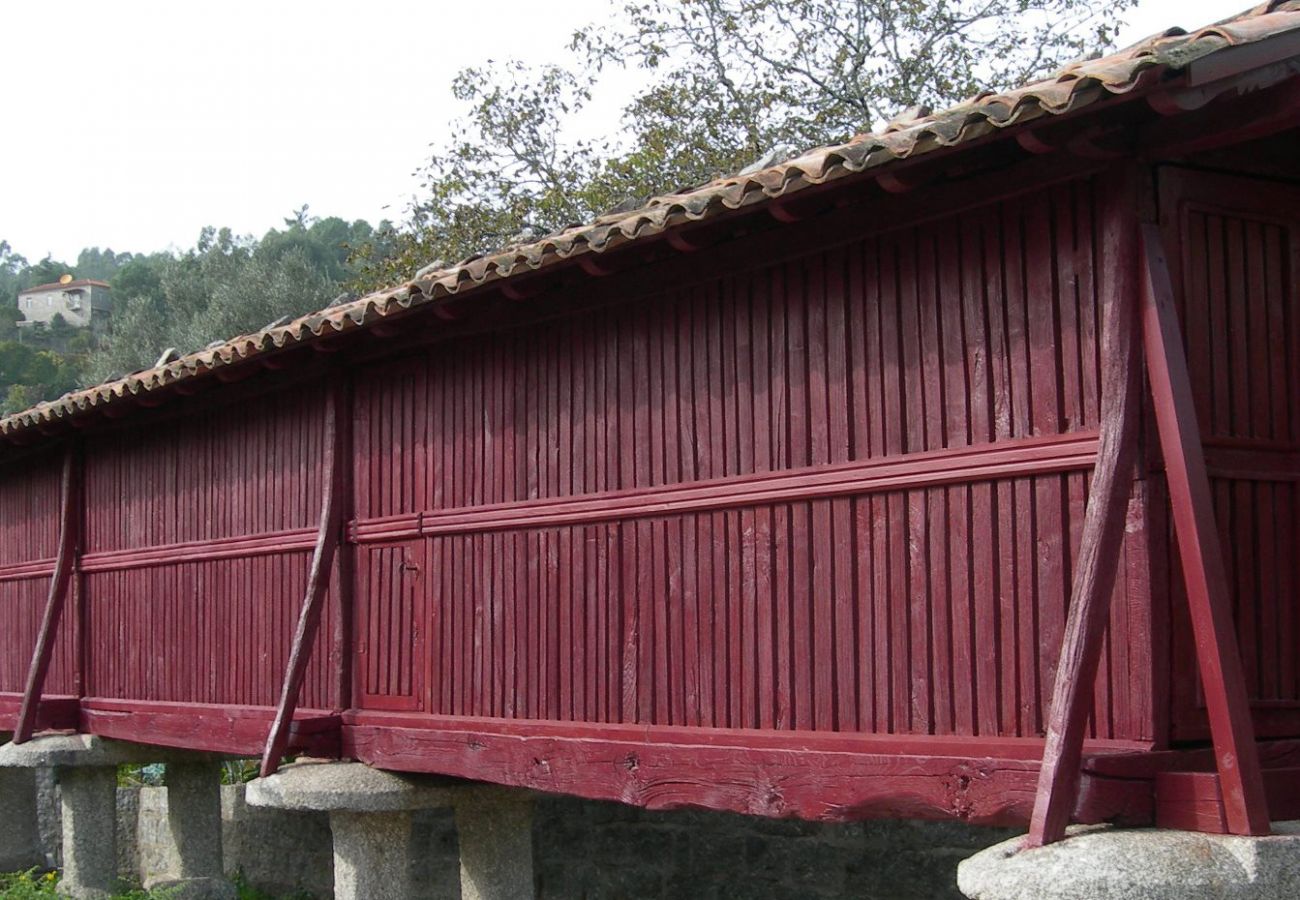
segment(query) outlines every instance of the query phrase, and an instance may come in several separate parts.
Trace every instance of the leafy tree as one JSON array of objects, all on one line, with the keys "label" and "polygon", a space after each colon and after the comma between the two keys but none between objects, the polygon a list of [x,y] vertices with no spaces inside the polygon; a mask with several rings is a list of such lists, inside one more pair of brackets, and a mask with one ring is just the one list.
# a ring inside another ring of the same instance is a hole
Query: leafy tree
[{"label": "leafy tree", "polygon": [[[462,71],[453,84],[453,93],[469,110],[426,164],[422,195],[411,205],[407,226],[395,235],[395,248],[378,262],[358,260],[361,288],[392,283],[434,259],[456,260],[589,218],[623,202],[636,203],[650,196],[694,185],[767,157],[773,163],[805,148],[846,139],[907,108],[953,103],[988,88],[1006,88],[1111,43],[1128,0],[632,0],[620,25],[582,28],[572,40],[573,64],[532,69],[518,62]],[[623,131],[604,140],[571,141],[567,132],[587,102],[604,66],[635,66],[649,75],[649,85],[626,104]]]}]

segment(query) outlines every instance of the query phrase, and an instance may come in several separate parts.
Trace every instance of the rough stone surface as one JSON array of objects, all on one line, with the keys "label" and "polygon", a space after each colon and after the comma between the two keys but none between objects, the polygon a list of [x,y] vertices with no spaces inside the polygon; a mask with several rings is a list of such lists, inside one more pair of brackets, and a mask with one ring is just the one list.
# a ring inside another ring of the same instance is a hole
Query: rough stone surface
[{"label": "rough stone surface", "polygon": [[[535,801],[532,834],[539,900],[641,900],[645,898],[742,898],[764,900],[887,898],[891,900],[959,900],[955,872],[960,859],[1012,835],[1011,831],[932,822],[890,821],[837,825],[692,811],[648,811],[618,804],[542,795]],[[332,896],[332,842],[328,813],[249,806],[243,802],[244,785],[223,787],[224,853],[227,874],[242,871],[249,884],[273,896],[283,897],[302,891],[323,899]],[[411,822],[411,878],[418,897],[461,898],[458,835],[451,808],[415,810]],[[158,859],[175,851],[167,825],[167,788],[119,788],[119,844],[127,853],[125,835],[138,836],[138,857],[121,871],[124,878],[139,884],[147,871],[164,871],[171,863]],[[58,823],[58,807],[42,810],[42,816]]]},{"label": "rough stone surface", "polygon": [[37,789],[35,773],[30,770],[8,768],[0,770],[0,872],[19,871],[44,864],[45,858],[41,849],[37,809]]},{"label": "rough stone surface", "polygon": [[460,880],[462,900],[534,900],[536,889],[533,856],[533,797],[522,791],[482,789],[462,797],[455,805],[455,817],[460,853]]},{"label": "rough stone surface", "polygon": [[411,840],[413,833],[413,819],[411,811],[369,812],[334,811],[330,815],[334,852],[334,895],[337,900],[406,900],[420,895],[414,877]]},{"label": "rough stone surface", "polygon": [[[224,860],[227,876],[241,874],[248,883],[268,894],[279,897],[305,892],[318,897],[329,897],[333,892],[331,832],[327,813],[285,810],[248,806],[244,799],[245,785],[227,785],[222,788]],[[144,847],[145,818],[166,818],[166,788],[152,788],[145,791],[160,794],[158,798],[145,797],[142,803],[141,834]]]},{"label": "rough stone surface", "polygon": [[142,844],[151,848],[165,846],[172,852],[152,854],[148,862],[141,853],[142,882],[147,889],[166,888],[170,896],[195,900],[225,900],[236,896],[234,888],[225,878],[222,859],[222,805],[219,764],[205,761],[187,763],[168,763],[165,774],[167,815],[156,819],[138,819],[137,835],[150,824],[157,823],[167,833]]},{"label": "rough stone surface", "polygon": [[274,775],[249,782],[246,797],[248,805],[303,811],[395,812],[449,805],[459,789],[455,781],[381,771],[359,763],[301,762],[283,768]]},{"label": "rough stone surface", "polygon": [[52,868],[61,867],[61,813],[57,781],[53,769],[35,769],[38,826],[41,847],[45,860],[45,866]]},{"label": "rough stone surface", "polygon": [[1292,900],[1300,896],[1300,822],[1275,823],[1276,836],[1252,838],[1152,829],[1084,828],[1072,829],[1067,839],[1043,848],[1020,850],[1021,838],[1014,838],[982,851],[959,865],[958,879],[961,890],[972,900],[1248,900]]},{"label": "rough stone surface", "polygon": [[57,772],[60,784],[63,836],[63,874],[59,889],[62,894],[80,900],[98,900],[112,896],[117,886],[118,861],[116,855],[117,797],[115,769],[110,766],[64,766]]},{"label": "rough stone surface", "polygon": [[113,766],[131,763],[144,763],[194,760],[195,755],[184,751],[174,751],[117,741],[105,740],[93,735],[79,734],[53,734],[38,736],[20,745],[9,743],[0,748],[0,767],[36,768],[66,766]]}]

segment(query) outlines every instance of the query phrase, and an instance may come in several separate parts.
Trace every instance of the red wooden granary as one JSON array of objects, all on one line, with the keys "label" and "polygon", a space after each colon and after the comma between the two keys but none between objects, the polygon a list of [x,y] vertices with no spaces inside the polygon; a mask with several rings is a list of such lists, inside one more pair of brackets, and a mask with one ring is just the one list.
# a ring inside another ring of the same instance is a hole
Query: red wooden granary
[{"label": "red wooden granary", "polygon": [[288,750],[661,808],[697,807],[828,820],[907,815],[1032,825],[1032,840],[1052,841],[1068,820],[1145,822],[1253,834],[1300,807],[1300,73],[1300,3],[1283,1],[1195,33],[1161,36],[1038,82],[595,220],[40,406],[0,422],[0,731],[64,728],[149,744],[264,756],[269,771]]}]

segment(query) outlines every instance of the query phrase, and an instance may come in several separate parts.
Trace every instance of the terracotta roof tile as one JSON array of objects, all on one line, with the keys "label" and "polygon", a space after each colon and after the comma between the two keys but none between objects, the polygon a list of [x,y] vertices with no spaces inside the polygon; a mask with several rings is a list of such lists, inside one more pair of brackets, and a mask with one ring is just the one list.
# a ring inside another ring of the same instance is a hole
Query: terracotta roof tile
[{"label": "terracotta roof tile", "polygon": [[298,318],[285,325],[234,338],[214,348],[192,353],[172,362],[64,396],[0,420],[0,435],[9,435],[240,362],[263,353],[363,328],[389,315],[489,282],[513,277],[583,253],[606,251],[663,231],[908,158],[968,142],[1006,128],[1050,116],[1059,116],[1112,97],[1154,86],[1194,62],[1230,48],[1253,43],[1300,28],[1300,0],[1274,1],[1189,34],[1174,28],[1105,57],[1071,63],[1049,77],[1003,93],[987,93],[933,114],[898,121],[881,133],[861,134],[842,144],[816,148],[771,168],[717,180],[687,191],[654,197],[638,209],[607,213],[585,224],[427,273],[406,284]]}]

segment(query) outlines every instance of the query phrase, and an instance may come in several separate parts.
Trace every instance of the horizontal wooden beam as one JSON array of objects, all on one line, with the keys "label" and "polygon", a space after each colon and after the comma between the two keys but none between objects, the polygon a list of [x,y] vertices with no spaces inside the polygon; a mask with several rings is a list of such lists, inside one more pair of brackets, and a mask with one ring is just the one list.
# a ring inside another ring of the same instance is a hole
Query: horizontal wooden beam
[{"label": "horizontal wooden beam", "polygon": [[[43,695],[36,709],[35,730],[39,731],[52,730],[72,730],[77,728],[79,708],[77,697],[68,695]],[[22,701],[22,693],[0,693],[0,732],[10,733],[16,730]]]},{"label": "horizontal wooden beam", "polygon": [[317,530],[312,527],[253,535],[184,542],[172,544],[84,554],[81,561],[81,571],[91,573],[155,566],[311,550],[315,545]]},{"label": "horizontal wooden beam", "polygon": [[35,561],[18,563],[0,566],[0,582],[38,578],[49,578],[53,573],[55,566],[55,559],[44,559]]},{"label": "horizontal wooden beam", "polygon": [[[258,707],[114,700],[106,698],[86,698],[80,706],[80,731],[98,736],[151,745],[229,754],[247,757],[259,756],[264,749],[268,730],[276,713],[275,706]],[[335,713],[323,710],[297,710],[288,734],[288,752],[317,757],[334,758],[338,757],[340,719]]]},{"label": "horizontal wooden beam", "polygon": [[[756,815],[826,821],[849,821],[883,817],[945,819],[992,825],[1023,825],[1030,816],[1039,764],[1033,757],[980,755],[981,740],[940,739],[927,747],[925,738],[903,738],[882,744],[867,735],[828,735],[835,750],[814,735],[695,731],[686,743],[674,730],[633,726],[623,731],[611,726],[588,729],[568,723],[509,723],[428,718],[422,727],[380,724],[374,716],[344,717],[343,754],[376,766],[401,771],[436,773],[595,799],[618,801],[652,809],[705,808]],[[1151,783],[1089,776],[1085,777],[1075,818],[1082,822],[1118,821],[1135,825],[1152,820]],[[911,752],[903,752],[907,741],[915,742]]]},{"label": "horizontal wooden beam", "polygon": [[[1155,814],[1157,827],[1223,834],[1231,833],[1224,805],[1220,775],[1211,771],[1172,771],[1155,774]],[[1264,792],[1270,818],[1274,821],[1288,821],[1300,818],[1300,767],[1263,769]]]},{"label": "horizontal wooden beam", "polygon": [[692,513],[854,495],[1091,469],[1098,449],[1095,430],[1073,434],[1006,441],[958,449],[895,456],[852,463],[764,473],[669,486],[443,510],[357,521],[351,528],[351,539],[360,542],[390,541],[420,536],[548,527]]}]

